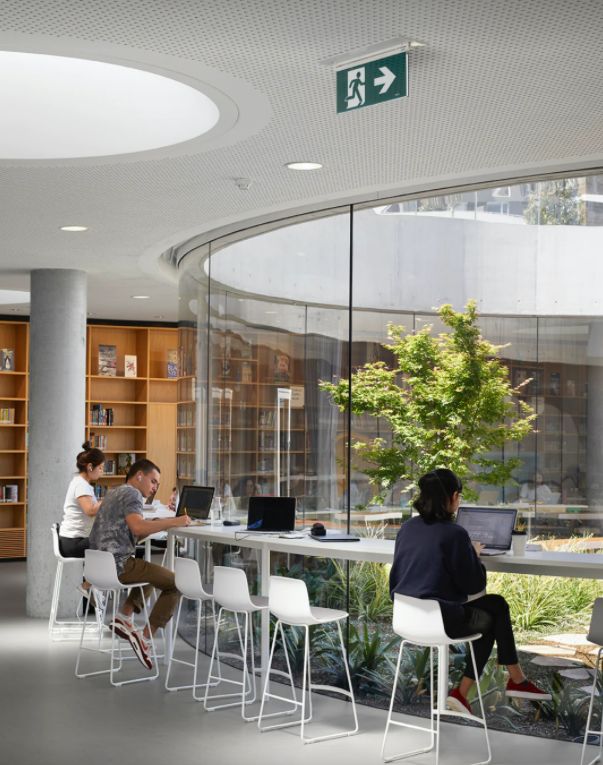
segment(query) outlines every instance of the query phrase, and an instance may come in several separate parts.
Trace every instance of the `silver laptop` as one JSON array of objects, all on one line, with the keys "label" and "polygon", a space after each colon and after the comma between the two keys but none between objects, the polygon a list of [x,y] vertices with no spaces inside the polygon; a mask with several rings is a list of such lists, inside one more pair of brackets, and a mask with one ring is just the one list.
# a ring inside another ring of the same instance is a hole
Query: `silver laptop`
[{"label": "silver laptop", "polygon": [[512,532],[516,522],[517,508],[469,507],[460,507],[457,514],[456,522],[466,529],[472,541],[481,542],[485,546],[480,555],[498,555],[503,554],[511,548],[512,540]]}]

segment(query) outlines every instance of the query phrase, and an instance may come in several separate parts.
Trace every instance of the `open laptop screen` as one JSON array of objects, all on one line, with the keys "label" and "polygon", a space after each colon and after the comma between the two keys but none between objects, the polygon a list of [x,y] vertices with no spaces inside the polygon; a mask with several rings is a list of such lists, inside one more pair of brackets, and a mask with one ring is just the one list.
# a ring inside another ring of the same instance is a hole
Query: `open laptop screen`
[{"label": "open laptop screen", "polygon": [[295,526],[295,519],[296,499],[292,497],[253,496],[249,498],[247,530],[267,532],[286,532],[293,531]]},{"label": "open laptop screen", "polygon": [[515,523],[517,512],[516,508],[468,507],[459,507],[456,522],[467,530],[472,541],[477,541],[492,549],[507,550],[511,549],[512,533]]},{"label": "open laptop screen", "polygon": [[208,519],[214,492],[214,487],[188,486],[184,486],[181,491],[176,515],[181,516],[187,513],[192,519],[199,520],[204,520]]}]

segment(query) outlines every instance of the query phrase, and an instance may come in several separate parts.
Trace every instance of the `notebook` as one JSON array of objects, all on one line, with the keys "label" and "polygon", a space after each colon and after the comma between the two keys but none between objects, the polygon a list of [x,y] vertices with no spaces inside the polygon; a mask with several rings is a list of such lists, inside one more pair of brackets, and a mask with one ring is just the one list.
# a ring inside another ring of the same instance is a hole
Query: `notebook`
[{"label": "notebook", "polygon": [[480,555],[500,555],[510,550],[512,542],[512,532],[516,522],[517,508],[469,507],[460,507],[457,514],[456,522],[467,530],[472,541],[482,542],[485,546]]},{"label": "notebook", "polygon": [[321,542],[359,542],[361,537],[351,534],[335,532],[328,532],[327,530],[327,534],[323,536],[312,536],[311,538]]},{"label": "notebook", "polygon": [[254,496],[249,497],[247,531],[266,533],[289,532],[293,531],[295,526],[296,499],[292,497]]}]

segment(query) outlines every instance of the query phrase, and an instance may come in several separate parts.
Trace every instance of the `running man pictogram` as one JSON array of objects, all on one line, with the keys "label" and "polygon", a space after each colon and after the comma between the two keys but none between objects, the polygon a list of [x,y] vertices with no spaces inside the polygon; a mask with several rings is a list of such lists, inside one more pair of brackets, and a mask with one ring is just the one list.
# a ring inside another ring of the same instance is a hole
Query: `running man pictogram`
[{"label": "running man pictogram", "polygon": [[[364,68],[356,72],[356,76],[348,82],[348,88],[349,94],[345,99],[347,108],[355,108],[363,105],[364,101],[365,83],[362,79],[364,72]],[[349,103],[355,99],[357,99],[358,103],[354,104]]]}]

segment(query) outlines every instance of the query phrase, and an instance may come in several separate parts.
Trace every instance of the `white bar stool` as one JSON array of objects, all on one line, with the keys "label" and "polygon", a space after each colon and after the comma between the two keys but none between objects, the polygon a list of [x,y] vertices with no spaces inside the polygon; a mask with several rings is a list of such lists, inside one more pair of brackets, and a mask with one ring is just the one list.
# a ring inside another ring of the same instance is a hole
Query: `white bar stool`
[{"label": "white bar stool", "polygon": [[[57,562],[49,621],[49,634],[52,640],[71,639],[79,637],[83,617],[70,620],[61,620],[57,618],[64,565],[78,564],[81,570],[84,562],[83,558],[65,557],[60,553],[59,534],[59,523],[53,523],[50,528],[51,532],[54,556]],[[96,636],[101,632],[102,614],[98,609],[96,613],[96,622],[88,625],[85,632],[91,632]]]},{"label": "white bar stool", "polygon": [[[204,710],[211,711],[240,705],[242,719],[250,723],[258,718],[246,715],[246,707],[255,702],[257,694],[252,615],[268,608],[268,599],[260,596],[250,596],[247,580],[244,572],[237,568],[215,566],[214,572],[213,597],[219,608],[208,675],[204,700]],[[222,625],[224,611],[234,613],[241,650],[241,655],[219,651],[219,635]],[[213,666],[217,656],[235,658],[243,661],[243,680],[239,681],[213,675]],[[236,693],[209,695],[209,687],[221,683],[227,683],[239,686],[241,690]],[[237,697],[238,701],[208,707],[208,702],[218,699],[223,699]],[[239,614],[244,616],[244,638],[241,634],[238,618]],[[247,655],[250,648],[251,670],[249,667]]]},{"label": "white bar stool", "polygon": [[[155,670],[153,674],[117,682],[113,678],[122,666],[122,641],[111,630],[111,646],[108,651],[99,647],[95,648],[83,647],[83,640],[90,600],[88,600],[84,617],[76,663],[75,672],[76,677],[83,678],[108,673],[111,684],[116,687],[124,685],[156,679],[158,675],[157,655],[153,638],[150,632],[149,616],[143,589],[149,582],[141,582],[124,585],[118,580],[114,556],[109,552],[89,549],[85,551],[84,576],[91,585],[91,590],[97,600],[97,593],[107,596],[107,606],[109,597],[112,597],[112,620],[116,618],[120,593],[136,588],[140,589],[142,598],[144,618],[144,626],[148,626]],[[110,668],[84,673],[79,672],[81,655],[84,650],[105,654],[110,653]],[[117,663],[115,657],[116,652],[118,656]],[[125,657],[129,659],[136,657]]]},{"label": "white bar stool", "polygon": [[591,693],[588,713],[581,755],[580,765],[583,765],[584,761],[589,734],[595,734],[599,736],[599,750],[597,756],[587,764],[591,765],[600,760],[603,752],[603,717],[600,730],[590,729],[595,695],[597,695],[597,682],[599,678],[599,674],[603,649],[603,598],[597,598],[594,603],[589,630],[587,637],[588,641],[596,645],[600,646],[597,656],[595,666],[595,671]]},{"label": "white bar stool", "polygon": [[[380,753],[385,763],[432,751],[435,747],[437,765],[439,761],[440,737],[440,719],[442,715],[471,720],[483,726],[487,748],[488,758],[473,765],[488,765],[492,758],[482,697],[478,680],[476,685],[482,717],[478,717],[471,714],[448,710],[446,706],[447,694],[438,694],[436,705],[434,707],[434,650],[437,650],[439,668],[448,667],[448,651],[450,645],[468,642],[475,676],[477,673],[473,642],[481,637],[481,634],[473,634],[462,638],[454,639],[448,637],[445,631],[439,603],[435,600],[419,599],[396,594],[394,598],[393,615],[393,631],[402,638],[399,651],[387,721]],[[430,648],[431,677],[430,690],[430,728],[392,720],[393,708],[404,646],[408,643]],[[390,724],[425,731],[430,733],[430,743],[428,747],[417,749],[386,757],[384,753]],[[434,728],[434,716],[437,723]]]},{"label": "white bar stool", "polygon": [[[181,594],[178,607],[177,616],[174,628],[174,637],[165,680],[165,688],[169,691],[176,691],[186,689],[192,689],[193,699],[201,701],[205,698],[196,695],[196,688],[205,687],[205,683],[199,684],[197,680],[200,647],[199,643],[200,639],[202,611],[204,606],[209,603],[211,605],[214,629],[214,635],[216,630],[216,619],[212,588],[203,586],[199,567],[196,561],[188,558],[176,558],[175,563],[175,586]],[[194,662],[174,658],[174,652],[183,601],[185,599],[197,602],[197,615],[195,653]],[[179,664],[194,668],[192,685],[169,686],[169,681],[172,664]],[[220,676],[219,652],[218,654],[218,676]],[[217,681],[212,685],[217,685]]]},{"label": "white bar stool", "polygon": [[[261,732],[297,725],[301,725],[300,738],[306,744],[353,735],[358,732],[358,722],[355,702],[340,622],[348,617],[348,613],[344,611],[310,606],[307,588],[304,581],[285,577],[270,576],[269,601],[270,611],[277,619],[271,648],[270,657],[258,722],[258,726]],[[304,662],[301,701],[292,700],[270,693],[269,682],[277,635],[280,628],[283,644],[285,645],[283,625],[299,627],[304,627]],[[349,691],[333,686],[314,684],[311,681],[309,627],[326,624],[336,622]],[[344,695],[351,700],[355,727],[347,731],[310,738],[304,736],[305,724],[312,720],[312,690],[324,690]],[[267,698],[280,699],[301,708],[301,719],[295,721],[262,727],[264,703]],[[308,703],[309,713],[306,718],[306,688],[308,692]]]}]

